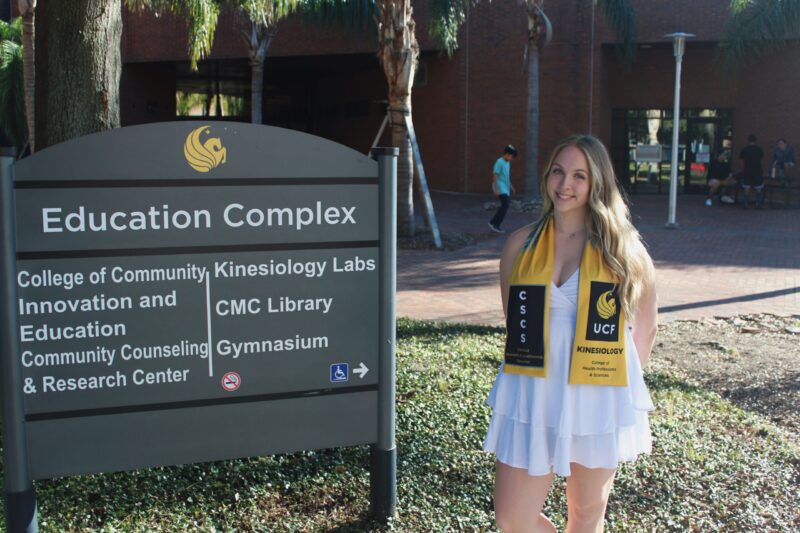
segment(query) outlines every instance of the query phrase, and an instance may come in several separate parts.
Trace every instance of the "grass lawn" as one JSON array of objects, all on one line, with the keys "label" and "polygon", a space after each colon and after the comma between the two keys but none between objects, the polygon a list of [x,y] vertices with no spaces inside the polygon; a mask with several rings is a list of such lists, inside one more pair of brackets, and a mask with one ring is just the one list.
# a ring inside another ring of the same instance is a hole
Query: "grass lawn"
[{"label": "grass lawn", "polygon": [[[37,483],[41,530],[46,531],[185,531],[191,529],[227,531],[481,531],[494,529],[492,508],[493,458],[480,449],[491,412],[484,403],[500,361],[504,337],[500,329],[402,320],[398,326],[398,471],[399,517],[386,527],[368,519],[368,446],[119,473],[58,479]],[[607,513],[607,531],[800,531],[800,449],[787,433],[758,416],[740,410],[720,397],[662,373],[646,375],[657,410],[651,416],[655,453],[620,468]],[[558,479],[544,510],[561,530],[565,524],[564,480]]]}]

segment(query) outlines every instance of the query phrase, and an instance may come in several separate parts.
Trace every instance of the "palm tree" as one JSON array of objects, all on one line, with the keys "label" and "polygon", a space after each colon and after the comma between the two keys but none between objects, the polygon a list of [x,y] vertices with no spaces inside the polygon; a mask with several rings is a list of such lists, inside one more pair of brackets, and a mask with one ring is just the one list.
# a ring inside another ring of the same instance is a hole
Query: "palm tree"
[{"label": "palm tree", "polygon": [[751,61],[775,52],[784,47],[790,39],[797,39],[800,26],[800,2],[793,0],[732,0],[729,15],[724,27],[721,42],[723,60],[727,71],[732,72]]},{"label": "palm tree", "polygon": [[[318,20],[338,23],[364,29],[368,20],[374,20],[378,36],[378,57],[386,78],[388,87],[388,108],[392,145],[399,148],[397,167],[398,192],[397,199],[398,236],[414,236],[413,180],[414,170],[413,155],[406,120],[412,118],[412,89],[420,51],[416,36],[416,24],[411,0],[312,0],[306,9],[314,13]],[[445,53],[451,55],[457,47],[458,29],[465,19],[466,2],[458,0],[428,0],[427,4],[430,34]]]},{"label": "palm tree", "polygon": [[[275,35],[277,22],[295,11],[317,14],[318,19],[351,23],[356,20],[356,26],[364,26],[360,23],[371,18],[376,22],[379,40],[379,58],[389,85],[389,107],[393,144],[401,149],[398,164],[398,228],[400,235],[414,235],[413,198],[413,159],[405,118],[411,116],[411,91],[419,53],[415,30],[411,0],[126,0],[127,5],[134,9],[146,8],[158,12],[170,11],[186,19],[189,26],[189,55],[193,66],[210,52],[221,6],[227,4],[244,12],[251,23],[250,33],[243,33],[248,43],[252,76],[252,112],[253,122],[261,123],[261,106],[263,86],[263,64],[267,49]],[[431,22],[430,33],[448,53],[455,51],[458,27],[464,19],[463,2],[447,0],[430,0],[429,7]]]},{"label": "palm tree", "polygon": [[528,94],[526,114],[526,157],[525,180],[525,193],[531,200],[539,200],[540,194],[538,184],[538,153],[540,126],[540,58],[542,49],[549,44],[552,38],[552,26],[542,7],[543,0],[527,0],[525,6],[528,18],[528,33],[525,53],[526,59]]},{"label": "palm tree", "polygon": [[265,57],[269,47],[277,32],[277,22],[290,14],[297,8],[298,0],[250,0],[239,3],[239,10],[245,14],[249,22],[250,28],[249,32],[242,31],[242,36],[248,45],[249,59],[251,70],[251,123],[262,124],[263,81]]},{"label": "palm tree", "polygon": [[298,0],[126,0],[126,5],[133,10],[147,9],[157,13],[172,12],[187,21],[189,32],[188,53],[193,71],[197,68],[197,62],[210,54],[219,15],[224,6],[232,7],[245,16],[249,25],[248,31],[242,31],[242,36],[248,47],[249,62],[251,69],[251,122],[258,124],[262,123],[263,79],[265,58],[269,47],[277,32],[277,23],[292,13],[298,6]]},{"label": "palm tree", "polygon": [[23,74],[23,52],[20,44],[22,37],[22,18],[18,18],[10,23],[0,20],[0,127],[7,138],[11,142],[17,147],[19,153],[23,151],[27,138],[27,130],[25,120]]},{"label": "palm tree", "polygon": [[413,178],[414,172],[413,155],[406,122],[406,116],[411,117],[412,108],[411,93],[419,55],[419,47],[416,37],[411,0],[378,0],[378,11],[379,59],[388,83],[388,109],[390,121],[392,145],[400,149],[397,164],[398,192],[397,198],[398,230],[399,236],[413,236],[415,232],[413,201]]},{"label": "palm tree", "polygon": [[[549,43],[552,36],[552,26],[544,10],[544,0],[524,0],[528,21],[528,30],[526,50],[527,62],[528,90],[526,148],[525,194],[533,201],[540,201],[538,168],[539,162],[540,105],[539,101],[540,73],[539,67],[541,51]],[[635,54],[636,44],[636,19],[631,0],[589,0],[595,5],[599,6],[615,32],[622,42],[622,47],[625,59],[630,62]]]}]

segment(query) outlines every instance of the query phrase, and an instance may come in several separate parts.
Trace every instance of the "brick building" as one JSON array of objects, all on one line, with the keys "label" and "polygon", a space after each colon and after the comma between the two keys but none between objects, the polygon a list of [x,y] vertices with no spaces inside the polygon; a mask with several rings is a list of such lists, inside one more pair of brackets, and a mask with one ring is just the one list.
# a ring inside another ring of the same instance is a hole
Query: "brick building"
[{"label": "brick building", "polygon": [[[545,5],[553,26],[553,41],[542,53],[540,163],[558,140],[569,133],[591,131],[609,146],[621,180],[635,192],[667,192],[668,164],[634,164],[633,149],[638,144],[661,144],[668,161],[671,138],[675,61],[666,33],[681,31],[697,34],[687,45],[683,66],[680,132],[682,192],[704,191],[707,162],[714,152],[729,146],[737,153],[749,133],[755,133],[768,155],[777,137],[800,145],[800,113],[790,96],[800,81],[800,45],[794,43],[775,56],[759,61],[731,79],[721,71],[718,44],[730,0],[673,0],[669,2],[634,0],[638,21],[639,48],[635,62],[626,66],[615,47],[615,38],[599,12],[593,12],[592,1],[568,0]],[[447,59],[428,38],[424,2],[416,3],[417,34],[421,47],[421,68],[413,94],[414,119],[428,178],[433,189],[467,192],[488,192],[491,164],[505,144],[512,143],[521,150],[511,176],[521,189],[525,164],[527,76],[523,68],[527,21],[523,8],[514,0],[496,0],[472,6],[460,34],[459,49]],[[310,25],[297,18],[282,21],[265,63],[263,122],[327,137],[366,153],[385,115],[386,81],[377,60],[375,29],[370,26],[363,32]],[[211,56],[194,73],[188,69],[185,24],[172,18],[125,12],[123,36],[122,125],[171,120],[188,115],[221,115],[249,121],[250,77],[246,48],[239,34],[246,26],[232,13],[223,13]]]}]

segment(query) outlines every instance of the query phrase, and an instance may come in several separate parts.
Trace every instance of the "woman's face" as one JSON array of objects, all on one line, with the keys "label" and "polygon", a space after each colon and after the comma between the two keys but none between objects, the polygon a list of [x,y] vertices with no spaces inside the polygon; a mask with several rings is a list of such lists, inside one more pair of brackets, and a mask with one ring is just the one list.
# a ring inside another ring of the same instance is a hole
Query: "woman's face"
[{"label": "woman's face", "polygon": [[557,155],[547,177],[547,191],[554,207],[554,211],[563,214],[579,211],[586,211],[590,190],[590,179],[589,166],[586,158],[582,151],[574,146],[567,146]]}]

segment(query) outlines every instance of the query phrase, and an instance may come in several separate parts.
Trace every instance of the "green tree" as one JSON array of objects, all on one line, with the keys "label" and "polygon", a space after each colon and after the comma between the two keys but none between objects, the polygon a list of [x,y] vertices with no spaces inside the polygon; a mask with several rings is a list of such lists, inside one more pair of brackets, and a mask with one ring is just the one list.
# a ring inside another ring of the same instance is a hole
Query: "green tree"
[{"label": "green tree", "polygon": [[[540,200],[539,173],[540,116],[541,112],[539,95],[541,82],[540,59],[542,49],[549,43],[552,33],[552,26],[544,10],[544,0],[526,0],[525,7],[528,19],[528,30],[526,50],[526,57],[528,96],[527,104],[525,194],[531,200]],[[637,35],[635,11],[630,0],[589,0],[593,3],[592,8],[599,7],[622,43],[622,50],[627,61],[632,60],[635,52]]]},{"label": "green tree", "polygon": [[24,97],[23,64],[23,53],[21,44],[22,36],[22,18],[17,18],[10,23],[0,20],[0,126],[5,136],[21,153],[26,143],[27,137],[27,129],[25,120]]},{"label": "green tree", "polygon": [[129,8],[136,10],[147,9],[157,13],[170,12],[186,20],[189,29],[188,52],[192,68],[196,70],[197,62],[210,54],[220,12],[226,6],[233,8],[245,18],[248,30],[242,30],[241,34],[248,47],[249,62],[251,69],[251,122],[258,124],[262,123],[263,81],[265,57],[271,43],[277,32],[277,23],[298,8],[298,0],[125,0]]},{"label": "green tree", "polygon": [[[307,8],[320,20],[338,23],[362,29],[373,20],[376,26],[378,41],[378,57],[386,78],[388,87],[388,108],[392,145],[399,148],[397,167],[398,190],[397,207],[398,235],[403,236],[413,236],[415,232],[413,197],[413,180],[414,170],[413,155],[405,118],[412,118],[412,89],[420,51],[416,36],[416,28],[412,0],[310,0],[311,4]],[[460,0],[428,0],[427,4],[430,35],[446,54],[450,56],[457,47],[458,29],[465,19],[465,2]]]},{"label": "green tree", "polygon": [[[189,26],[189,56],[193,64],[210,53],[218,17],[222,6],[229,5],[243,12],[251,24],[250,33],[244,35],[249,47],[252,72],[253,121],[260,123],[263,85],[263,63],[267,48],[275,34],[277,22],[295,11],[316,13],[318,20],[336,20],[363,29],[365,21],[374,20],[377,26],[379,47],[378,56],[387,79],[389,91],[389,108],[393,144],[401,149],[398,164],[398,228],[401,235],[414,235],[413,196],[413,159],[405,118],[411,115],[411,91],[419,54],[411,0],[126,0],[131,8],[145,8],[160,12],[169,11],[183,17]],[[449,54],[456,48],[458,26],[464,19],[463,2],[448,0],[431,0],[428,4],[431,23],[430,33]]]},{"label": "green tree", "polygon": [[727,70],[732,72],[752,61],[778,51],[787,45],[790,40],[797,40],[800,27],[800,0],[732,0],[730,6],[730,14],[724,26],[721,42],[723,62]]}]

